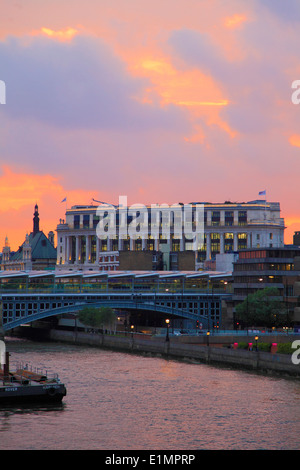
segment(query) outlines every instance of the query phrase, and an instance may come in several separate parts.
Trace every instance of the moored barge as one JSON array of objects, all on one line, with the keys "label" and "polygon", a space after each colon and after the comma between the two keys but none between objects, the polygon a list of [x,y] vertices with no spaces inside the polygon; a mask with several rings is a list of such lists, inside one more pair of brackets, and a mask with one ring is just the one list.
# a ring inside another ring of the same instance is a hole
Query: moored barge
[{"label": "moored barge", "polygon": [[67,392],[65,385],[61,383],[56,373],[50,376],[46,373],[40,373],[29,370],[27,364],[25,367],[21,365],[17,366],[14,370],[10,370],[9,361],[9,353],[6,353],[6,361],[2,370],[0,368],[0,405],[6,405],[26,403],[60,403]]}]

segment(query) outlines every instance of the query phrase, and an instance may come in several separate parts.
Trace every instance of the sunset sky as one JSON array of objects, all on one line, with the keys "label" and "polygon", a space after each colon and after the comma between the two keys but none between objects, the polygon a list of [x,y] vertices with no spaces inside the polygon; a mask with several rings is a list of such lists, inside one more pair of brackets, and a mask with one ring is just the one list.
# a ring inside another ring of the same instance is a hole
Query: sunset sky
[{"label": "sunset sky", "polygon": [[60,218],[64,218],[66,205],[60,201],[67,196],[67,205],[90,204],[92,198],[116,204],[120,195],[127,195],[129,203],[169,203],[199,201],[222,202],[226,200],[244,202],[259,199],[258,192],[266,189],[268,201],[280,202],[287,228],[284,242],[291,243],[293,233],[300,228],[300,106],[292,103],[292,82],[300,79],[300,0],[205,0],[54,0],[0,0],[0,79],[6,84],[6,104],[0,104],[0,209],[1,213],[0,250],[7,235],[13,250],[24,241],[26,232],[31,232],[34,206],[38,202],[42,231],[54,230]]}]

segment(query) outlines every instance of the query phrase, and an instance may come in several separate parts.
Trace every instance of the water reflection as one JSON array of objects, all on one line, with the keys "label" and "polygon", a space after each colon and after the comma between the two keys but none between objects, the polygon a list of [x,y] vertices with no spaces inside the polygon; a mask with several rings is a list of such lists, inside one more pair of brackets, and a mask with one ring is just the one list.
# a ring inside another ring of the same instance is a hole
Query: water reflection
[{"label": "water reflection", "polygon": [[44,366],[57,372],[67,387],[67,394],[61,405],[25,407],[18,407],[0,410],[1,449],[119,449],[180,450],[203,449],[299,449],[299,409],[300,385],[298,381],[275,378],[234,370],[212,367],[208,365],[171,361],[159,358],[138,356],[93,348],[43,343],[14,342],[11,346],[15,355],[38,366]]}]

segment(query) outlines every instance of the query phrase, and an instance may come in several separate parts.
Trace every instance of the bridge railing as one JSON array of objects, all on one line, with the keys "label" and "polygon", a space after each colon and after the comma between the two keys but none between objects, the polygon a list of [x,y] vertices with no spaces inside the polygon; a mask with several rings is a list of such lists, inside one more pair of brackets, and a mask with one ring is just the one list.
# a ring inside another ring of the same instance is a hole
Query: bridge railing
[{"label": "bridge railing", "polygon": [[51,294],[74,293],[132,293],[137,294],[142,293],[147,294],[163,293],[170,294],[191,294],[230,295],[232,294],[221,289],[217,290],[207,289],[184,289],[186,290],[178,289],[179,290],[173,289],[142,289],[138,288],[134,289],[128,287],[118,288],[103,288],[88,286],[72,286],[64,285],[66,286],[61,286],[37,288],[28,287],[8,288],[0,288],[0,294],[31,294],[46,293]]}]

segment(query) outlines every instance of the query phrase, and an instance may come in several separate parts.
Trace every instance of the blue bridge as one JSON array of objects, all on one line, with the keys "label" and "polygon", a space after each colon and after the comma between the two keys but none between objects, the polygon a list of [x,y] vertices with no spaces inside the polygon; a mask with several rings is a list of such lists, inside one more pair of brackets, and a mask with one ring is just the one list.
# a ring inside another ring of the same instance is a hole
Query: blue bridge
[{"label": "blue bridge", "polygon": [[75,315],[83,308],[87,306],[92,307],[108,306],[119,311],[146,313],[150,316],[157,316],[191,320],[202,324],[203,328],[209,328],[218,324],[221,328],[222,318],[222,301],[231,299],[231,273],[201,272],[140,272],[136,271],[92,272],[80,272],[33,271],[29,272],[15,271],[1,271],[0,276],[0,297],[2,313],[2,324],[5,331],[9,330],[18,326],[52,317],[61,317],[71,314]]}]

